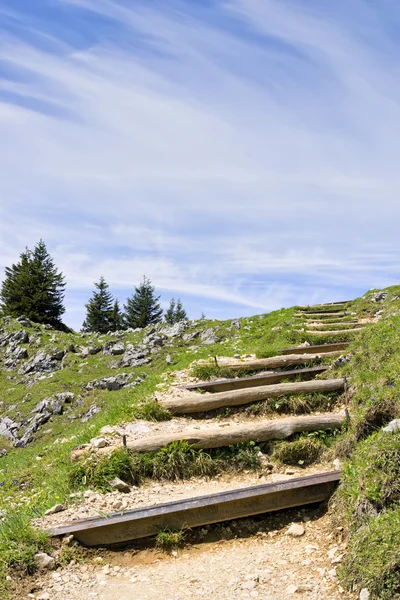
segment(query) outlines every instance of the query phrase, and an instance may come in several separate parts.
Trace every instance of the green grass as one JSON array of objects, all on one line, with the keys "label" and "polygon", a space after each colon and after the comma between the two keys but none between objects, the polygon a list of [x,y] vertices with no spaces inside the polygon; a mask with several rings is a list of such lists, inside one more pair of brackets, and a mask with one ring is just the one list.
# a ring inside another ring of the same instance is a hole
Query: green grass
[{"label": "green grass", "polygon": [[326,448],[322,442],[318,440],[302,437],[293,441],[284,441],[275,445],[271,458],[271,461],[289,465],[302,466],[307,466],[315,462],[319,459]]},{"label": "green grass", "polygon": [[[152,363],[139,368],[112,368],[118,357],[105,356],[101,353],[83,358],[71,351],[64,360],[63,369],[29,387],[19,382],[21,378],[17,371],[0,371],[1,413],[17,420],[28,417],[36,403],[61,391],[72,391],[80,401],[67,406],[63,415],[55,416],[38,432],[33,443],[25,449],[14,449],[4,440],[0,446],[8,449],[9,454],[0,459],[0,509],[6,512],[0,539],[0,586],[6,587],[5,577],[11,567],[28,573],[33,568],[32,553],[48,546],[41,534],[29,528],[30,520],[58,502],[71,503],[70,495],[73,490],[91,485],[98,489],[109,490],[109,480],[114,475],[134,482],[150,477],[160,479],[182,479],[198,475],[208,477],[228,470],[259,469],[260,451],[274,450],[263,445],[247,444],[204,452],[179,444],[151,454],[131,455],[121,450],[110,461],[95,459],[91,464],[73,465],[68,458],[72,449],[96,436],[104,425],[114,425],[139,419],[162,421],[171,417],[153,398],[159,384],[166,386],[175,380],[169,372],[190,368],[196,360],[213,364],[213,357],[253,354],[260,358],[278,354],[280,349],[304,343],[318,344],[349,340],[354,357],[350,363],[329,373],[329,377],[349,376],[351,400],[351,423],[337,438],[307,437],[305,442],[295,438],[274,447],[283,460],[307,461],[312,453],[331,445],[332,451],[346,460],[345,471],[347,495],[343,501],[337,495],[337,514],[348,535],[349,557],[343,567],[343,582],[349,584],[352,570],[354,574],[352,584],[369,587],[374,599],[396,597],[397,589],[399,543],[396,481],[391,474],[397,473],[389,439],[381,436],[379,429],[393,418],[400,418],[400,318],[396,313],[400,311],[400,285],[388,289],[388,299],[379,303],[371,302],[374,290],[351,303],[351,309],[359,316],[370,316],[383,309],[383,319],[360,333],[328,337],[294,332],[300,321],[294,318],[297,307],[242,319],[240,329],[231,328],[231,321],[202,321],[188,327],[187,333],[214,328],[220,342],[203,348],[199,337],[186,342],[181,338],[173,340],[152,357]],[[75,346],[77,350],[83,345],[102,345],[115,338],[106,335],[99,338],[72,333],[56,332],[34,325],[28,333],[41,339],[41,349],[49,351]],[[245,408],[257,415],[263,410],[297,413],[332,409],[337,396],[330,395],[275,399],[272,406],[253,405]],[[113,392],[85,389],[86,384],[94,379],[115,375],[120,372],[132,373],[135,377],[144,373],[149,376],[137,387]],[[239,376],[243,373],[226,373],[220,369],[197,372],[199,378]],[[139,344],[147,332],[143,331],[124,335],[124,343]],[[84,425],[80,419],[93,403],[102,410]],[[31,357],[39,348],[30,342],[26,347]],[[15,331],[22,328],[13,320],[5,329]],[[372,552],[381,534],[383,551]],[[173,356],[173,368],[165,363],[166,354]],[[15,519],[21,519],[19,527],[11,526]],[[374,487],[375,477],[379,483],[379,490]],[[332,357],[320,362],[333,363]],[[204,362],[194,368],[204,369]]]},{"label": "green grass", "polygon": [[128,483],[135,484],[141,484],[145,479],[175,481],[189,479],[193,477],[210,477],[228,470],[237,471],[256,469],[260,467],[259,453],[260,449],[254,442],[241,443],[230,447],[207,451],[194,449],[188,442],[178,440],[155,452],[139,453],[130,453],[123,449],[115,451],[110,456],[90,457],[80,463],[76,463],[71,466],[68,476],[68,483],[73,490],[90,487],[104,492],[111,491],[110,480],[117,477]]},{"label": "green grass", "polygon": [[3,599],[8,595],[6,577],[12,574],[14,578],[16,574],[22,575],[31,574],[35,571],[34,555],[39,552],[44,552],[49,551],[50,547],[47,535],[39,530],[33,528],[30,524],[30,519],[28,515],[14,512],[3,519],[0,523],[0,591],[4,594]]},{"label": "green grass", "polygon": [[156,548],[168,554],[169,554],[174,550],[181,548],[185,545],[186,537],[186,529],[172,530],[167,528],[158,532],[156,539]]}]

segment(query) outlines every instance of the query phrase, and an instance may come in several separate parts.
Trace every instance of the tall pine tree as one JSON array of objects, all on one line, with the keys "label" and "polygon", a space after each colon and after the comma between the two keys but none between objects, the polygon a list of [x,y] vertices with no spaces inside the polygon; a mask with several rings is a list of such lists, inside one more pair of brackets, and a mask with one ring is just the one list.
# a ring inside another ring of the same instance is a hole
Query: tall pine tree
[{"label": "tall pine tree", "polygon": [[124,305],[125,313],[125,322],[127,327],[138,328],[143,328],[150,324],[160,322],[162,318],[162,310],[159,303],[160,296],[155,296],[155,289],[148,278],[145,275],[140,285],[134,288],[136,292],[129,297]]},{"label": "tall pine tree", "polygon": [[99,282],[94,284],[96,289],[86,305],[85,306],[87,311],[85,320],[82,326],[82,330],[103,333],[113,330],[113,305],[114,301],[104,277],[100,277]]},{"label": "tall pine tree", "polygon": [[48,252],[44,241],[40,240],[35,246],[33,251],[27,248],[20,256],[20,261],[5,269],[5,278],[2,284],[0,293],[1,309],[2,314],[14,317],[25,316],[35,322],[49,324],[58,328],[65,328],[60,319],[66,310],[63,304],[65,283],[63,274],[58,272],[54,262]]}]

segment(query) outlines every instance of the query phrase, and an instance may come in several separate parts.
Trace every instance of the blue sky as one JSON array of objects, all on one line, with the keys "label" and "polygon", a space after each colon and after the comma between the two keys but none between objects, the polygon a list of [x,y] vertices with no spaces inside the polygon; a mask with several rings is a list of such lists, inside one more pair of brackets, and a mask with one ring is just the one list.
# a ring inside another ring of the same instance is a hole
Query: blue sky
[{"label": "blue sky", "polygon": [[67,279],[66,322],[78,329],[84,317],[84,304],[101,274],[106,278],[114,295],[123,302],[146,273],[167,305],[170,296],[181,297],[190,317],[197,318],[203,310],[208,317],[225,318],[255,314],[288,305],[351,298],[370,288],[399,283],[400,97],[399,55],[400,5],[392,0],[185,0],[3,0],[0,8],[0,277],[21,251],[43,237],[54,260]]}]

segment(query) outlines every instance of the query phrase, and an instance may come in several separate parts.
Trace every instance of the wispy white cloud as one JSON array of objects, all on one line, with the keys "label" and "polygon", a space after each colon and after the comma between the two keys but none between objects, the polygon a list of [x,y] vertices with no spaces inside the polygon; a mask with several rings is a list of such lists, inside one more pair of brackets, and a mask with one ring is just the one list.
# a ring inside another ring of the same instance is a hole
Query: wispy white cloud
[{"label": "wispy white cloud", "polygon": [[400,149],[400,93],[397,73],[398,41],[387,26],[388,20],[399,23],[400,13],[390,2],[380,2],[380,11],[368,0],[315,5],[274,0],[222,0],[206,7],[188,1],[152,4],[119,0],[59,0],[60,20],[19,13],[20,31],[10,27],[10,14],[0,13],[0,23],[4,23],[0,88],[0,268],[16,259],[19,252],[42,237],[68,278],[70,317],[76,327],[83,314],[76,305],[102,273],[121,297],[146,273],[163,293],[189,298],[196,316],[207,301],[220,316],[221,305],[226,305],[226,315],[270,309],[285,304],[337,297],[396,282],[399,247],[396,222],[400,215],[398,157]]}]

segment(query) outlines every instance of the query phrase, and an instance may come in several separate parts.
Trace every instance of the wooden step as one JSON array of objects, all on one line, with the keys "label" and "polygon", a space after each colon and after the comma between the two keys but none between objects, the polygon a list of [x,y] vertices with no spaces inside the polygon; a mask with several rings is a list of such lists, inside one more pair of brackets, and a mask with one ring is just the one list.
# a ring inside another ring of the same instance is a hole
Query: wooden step
[{"label": "wooden step", "polygon": [[331,308],[327,307],[320,311],[315,309],[317,308],[316,307],[312,307],[304,309],[303,308],[301,312],[305,314],[317,314],[321,313],[326,314],[330,314],[343,311],[338,310],[338,307],[332,306]]},{"label": "wooden step", "polygon": [[54,537],[72,535],[80,542],[88,547],[113,544],[153,536],[163,529],[180,530],[184,527],[191,528],[290,508],[325,501],[332,495],[340,479],[340,472],[334,471],[305,477],[289,479],[286,481],[236,489],[127,511],[107,516],[74,521],[50,530],[49,534]]},{"label": "wooden step", "polygon": [[351,321],[353,322],[338,322],[330,323],[332,322],[326,323],[321,322],[319,323],[309,322],[305,323],[306,326],[311,329],[319,329],[325,327],[343,327],[344,325],[353,326],[358,326],[358,325],[362,326],[364,325],[356,321]]},{"label": "wooden step", "polygon": [[364,331],[364,327],[358,327],[356,328],[340,330],[330,330],[326,331],[312,330],[293,330],[297,333],[303,334],[323,336],[340,335]]},{"label": "wooden step", "polygon": [[325,413],[325,414],[290,417],[274,419],[259,419],[240,424],[233,423],[227,426],[215,426],[202,429],[187,429],[181,432],[170,432],[141,438],[132,442],[128,442],[127,446],[130,451],[141,452],[154,452],[176,441],[186,441],[195,449],[208,449],[224,447],[248,441],[261,442],[279,439],[285,439],[297,433],[325,430],[340,429],[346,420],[346,415],[342,414]]},{"label": "wooden step", "polygon": [[326,307],[347,306],[353,302],[352,300],[347,300],[345,301],[340,301],[327,303],[323,303],[314,305],[303,305],[298,307],[299,309],[304,310],[310,310],[325,307]]},{"label": "wooden step", "polygon": [[302,312],[300,313],[295,313],[294,317],[306,318],[310,317],[329,318],[336,317],[338,318],[351,316],[349,313],[345,312]]},{"label": "wooden step", "polygon": [[328,352],[340,352],[348,348],[350,342],[335,342],[337,343],[332,343],[315,345],[296,347],[285,348],[279,351],[282,355],[293,355],[297,353],[301,354],[305,354],[309,353],[318,355],[318,353],[325,354]]},{"label": "wooden step", "polygon": [[218,392],[211,394],[190,394],[186,396],[165,398],[160,401],[161,405],[175,414],[185,414],[198,413],[213,410],[224,407],[239,406],[278,397],[318,392],[325,393],[344,389],[344,379],[331,379],[329,380],[315,380],[309,381],[268,385],[247,389],[240,389],[229,391]]},{"label": "wooden step", "polygon": [[261,359],[254,359],[228,363],[219,363],[219,367],[228,369],[231,371],[238,371],[242,370],[255,371],[284,368],[290,366],[308,364],[319,360],[323,357],[335,356],[338,351],[330,351],[321,353],[311,354],[306,351],[303,355],[297,354],[281,356],[282,355]]},{"label": "wooden step", "polygon": [[328,366],[323,365],[315,367],[267,373],[250,377],[246,377],[224,380],[209,382],[201,382],[186,386],[180,386],[179,389],[194,390],[203,390],[209,392],[227,391],[237,389],[249,388],[277,383],[283,379],[300,376],[305,378],[307,377],[311,378],[328,370]]}]

